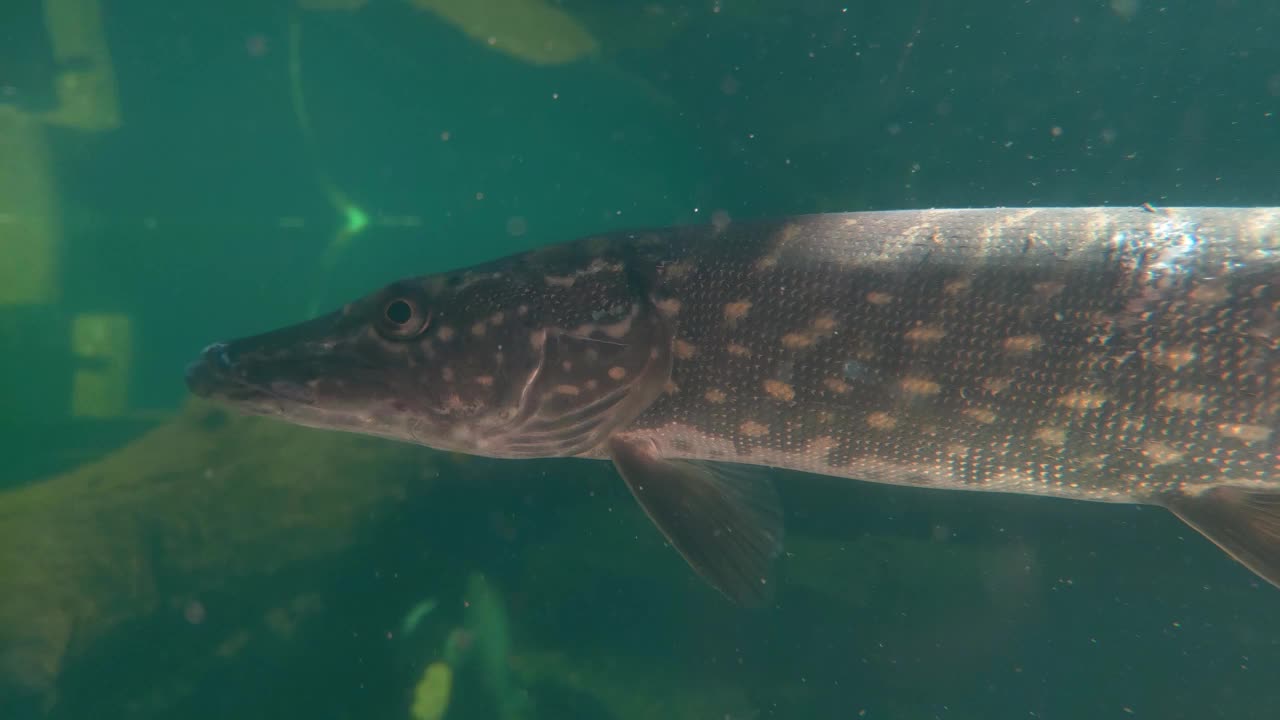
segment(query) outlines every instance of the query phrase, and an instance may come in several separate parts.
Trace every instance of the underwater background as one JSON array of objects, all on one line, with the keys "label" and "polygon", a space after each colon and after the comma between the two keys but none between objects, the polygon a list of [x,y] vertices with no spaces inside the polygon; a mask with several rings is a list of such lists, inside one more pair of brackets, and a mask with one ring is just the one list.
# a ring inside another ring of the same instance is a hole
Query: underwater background
[{"label": "underwater background", "polygon": [[0,5],[0,639],[0,719],[345,718],[630,720],[1128,718],[1280,718],[1280,594],[1163,510],[988,494],[940,493],[777,473],[789,531],[777,606],[763,611],[736,609],[703,584],[664,542],[607,464],[581,461],[495,461],[241,417],[187,398],[182,369],[206,342],[287,325],[406,275],[433,273],[605,230],[816,212],[928,207],[1087,205],[1280,205],[1280,5],[1268,0],[884,1],[772,0],[243,0],[195,1],[4,0]]}]

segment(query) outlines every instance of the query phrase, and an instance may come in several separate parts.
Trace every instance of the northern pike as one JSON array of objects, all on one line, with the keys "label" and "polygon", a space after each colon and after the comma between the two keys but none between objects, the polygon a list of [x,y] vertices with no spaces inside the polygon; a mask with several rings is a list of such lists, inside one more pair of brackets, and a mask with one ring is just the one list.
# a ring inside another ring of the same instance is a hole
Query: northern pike
[{"label": "northern pike", "polygon": [[1280,208],[1143,208],[938,209],[825,214],[613,233],[535,250],[466,269],[404,279],[321,317],[264,334],[209,346],[186,373],[192,392],[295,424],[386,437],[452,451],[499,458],[577,457],[611,461],[650,518],[698,574],[735,602],[759,606],[772,598],[771,570],[783,542],[782,513],[766,467],[783,468],[856,480],[933,488],[1006,492],[1165,507],[1264,579],[1280,586],[1280,479],[1277,438],[1280,394]]}]

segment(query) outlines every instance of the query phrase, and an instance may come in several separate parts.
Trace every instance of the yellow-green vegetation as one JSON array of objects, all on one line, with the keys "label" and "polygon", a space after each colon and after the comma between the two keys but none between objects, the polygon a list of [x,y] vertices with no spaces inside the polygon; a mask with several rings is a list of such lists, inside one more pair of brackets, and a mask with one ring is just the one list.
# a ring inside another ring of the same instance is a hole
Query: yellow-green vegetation
[{"label": "yellow-green vegetation", "polygon": [[76,371],[73,378],[72,403],[72,414],[79,417],[116,417],[126,414],[129,397],[129,383],[134,340],[131,317],[117,313],[86,313],[73,318],[71,329],[71,350],[79,359],[90,362]]},{"label": "yellow-green vegetation", "polygon": [[59,61],[78,60],[85,63],[84,69],[59,73],[56,86],[58,101],[55,108],[40,117],[46,122],[85,131],[111,131],[121,127],[121,115],[112,60],[103,21],[102,3],[97,0],[44,0],[45,19],[54,56]]},{"label": "yellow-green vegetation", "polygon": [[37,119],[0,105],[0,199],[0,272],[0,306],[46,305],[59,301],[60,229],[56,214],[57,202],[44,127]]},{"label": "yellow-green vegetation", "polygon": [[539,65],[555,65],[568,63],[590,56],[598,50],[598,43],[589,30],[573,16],[544,0],[409,0],[414,7],[431,12],[460,29],[477,42],[529,63]]},{"label": "yellow-green vegetation", "polygon": [[438,661],[428,665],[415,689],[411,715],[414,720],[440,720],[445,717],[448,708],[452,684],[452,669],[447,663]]},{"label": "yellow-green vegetation", "polygon": [[[248,588],[275,573],[327,557],[348,546],[389,507],[422,483],[424,463],[439,457],[414,447],[353,436],[311,431],[265,420],[237,417],[201,403],[190,403],[179,416],[105,459],[35,485],[0,494],[0,576],[5,580],[0,599],[0,677],[38,691],[51,691],[64,661],[122,624],[163,610],[181,614],[192,598],[226,587]],[[276,619],[288,625],[291,614]]]}]

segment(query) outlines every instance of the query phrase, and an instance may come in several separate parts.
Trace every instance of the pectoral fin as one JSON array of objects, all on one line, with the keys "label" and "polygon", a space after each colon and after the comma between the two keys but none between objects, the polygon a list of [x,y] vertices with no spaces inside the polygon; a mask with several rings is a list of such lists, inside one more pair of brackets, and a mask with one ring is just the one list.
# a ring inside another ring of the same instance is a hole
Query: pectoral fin
[{"label": "pectoral fin", "polygon": [[1280,588],[1280,493],[1239,487],[1225,486],[1211,489],[1194,496],[1178,494],[1167,496],[1162,503],[1180,518],[1220,547],[1235,559],[1274,585]]},{"label": "pectoral fin", "polygon": [[770,480],[759,472],[722,464],[663,459],[652,441],[613,437],[608,442],[609,452],[618,470],[647,514],[697,573],[735,603],[755,607],[767,605],[773,597],[772,566],[782,547],[783,521],[779,500]]}]

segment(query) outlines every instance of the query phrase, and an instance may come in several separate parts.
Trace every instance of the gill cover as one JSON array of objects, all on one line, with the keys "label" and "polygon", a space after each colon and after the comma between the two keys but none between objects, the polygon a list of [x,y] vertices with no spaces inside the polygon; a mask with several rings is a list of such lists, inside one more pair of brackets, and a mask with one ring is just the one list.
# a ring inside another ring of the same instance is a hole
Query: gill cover
[{"label": "gill cover", "polygon": [[571,328],[551,326],[536,330],[529,342],[541,354],[538,366],[521,391],[515,417],[491,429],[491,439],[509,457],[550,457],[580,455],[598,447],[615,431],[628,425],[660,395],[671,374],[673,334],[664,319],[649,303],[638,301],[598,314],[596,320]]}]

